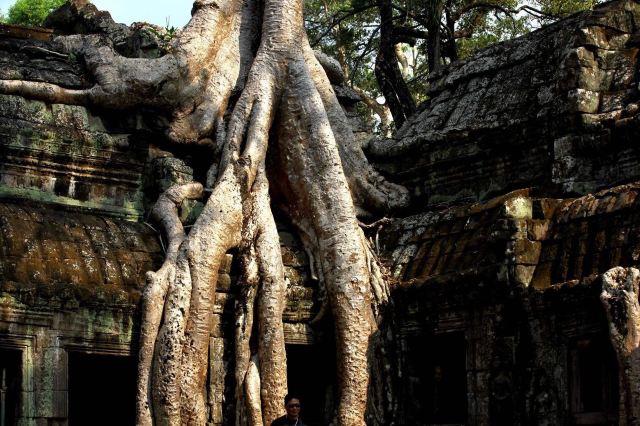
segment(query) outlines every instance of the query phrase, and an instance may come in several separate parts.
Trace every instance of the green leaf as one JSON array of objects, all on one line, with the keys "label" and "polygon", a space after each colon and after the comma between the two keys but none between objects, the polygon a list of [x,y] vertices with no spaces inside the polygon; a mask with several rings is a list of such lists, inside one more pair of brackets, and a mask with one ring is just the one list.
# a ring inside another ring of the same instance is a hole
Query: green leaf
[{"label": "green leaf", "polygon": [[41,26],[44,20],[51,12],[65,3],[65,0],[17,0],[15,4],[10,7],[5,21],[10,24],[33,26]]}]

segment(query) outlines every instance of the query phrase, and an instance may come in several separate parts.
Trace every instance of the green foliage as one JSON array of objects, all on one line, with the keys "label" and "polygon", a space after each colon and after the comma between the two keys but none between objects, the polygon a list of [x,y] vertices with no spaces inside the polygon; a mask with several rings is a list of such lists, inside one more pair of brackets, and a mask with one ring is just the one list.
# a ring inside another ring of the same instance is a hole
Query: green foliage
[{"label": "green foliage", "polygon": [[[426,32],[426,23],[433,19],[441,21],[443,30],[442,41],[443,62],[467,57],[492,44],[525,34],[541,25],[579,11],[591,8],[601,0],[444,0],[442,16],[430,16],[436,9],[434,0],[393,0],[394,14],[394,26]],[[313,47],[339,60],[348,77],[348,83],[361,89],[375,99],[380,95],[373,69],[379,44],[379,30],[380,20],[376,0],[305,0],[305,23]],[[409,68],[404,70],[404,77],[417,102],[424,100],[428,73],[427,65],[428,54],[425,39],[415,38],[411,44],[402,44],[402,50],[409,61]]]},{"label": "green foliage", "polygon": [[178,29],[175,27],[169,25],[169,21],[167,18],[166,26],[162,29],[158,29],[153,26],[148,26],[147,29],[155,36],[158,41],[158,45],[162,54],[167,53],[170,49],[171,41],[176,37]]},{"label": "green foliage", "polygon": [[[312,47],[323,52],[339,61],[347,77],[347,83],[353,87],[357,87],[373,99],[379,97],[380,93],[373,70],[379,44],[379,17],[375,0],[305,0],[305,23]],[[359,110],[366,119],[371,111]]]},{"label": "green foliage", "polygon": [[378,16],[375,1],[367,0],[307,0],[305,4],[305,12],[306,28],[313,47],[339,60],[347,74],[350,83],[359,87],[366,91],[373,90],[377,92],[377,87],[372,69],[379,43],[378,36]]},{"label": "green foliage", "polygon": [[532,29],[532,21],[530,16],[507,16],[498,12],[495,15],[487,18],[483,25],[476,27],[473,36],[466,38],[461,38],[458,42],[458,51],[459,57],[463,59],[472,55],[478,51],[491,45],[496,43],[518,37],[527,33]]},{"label": "green foliage", "polygon": [[577,12],[592,8],[601,1],[597,0],[535,0],[534,3],[539,9],[545,13],[554,17],[562,18]]},{"label": "green foliage", "polygon": [[9,8],[8,14],[6,22],[10,24],[26,25],[31,26],[41,26],[44,20],[48,15],[52,11],[65,3],[66,0],[17,0],[15,4]]}]

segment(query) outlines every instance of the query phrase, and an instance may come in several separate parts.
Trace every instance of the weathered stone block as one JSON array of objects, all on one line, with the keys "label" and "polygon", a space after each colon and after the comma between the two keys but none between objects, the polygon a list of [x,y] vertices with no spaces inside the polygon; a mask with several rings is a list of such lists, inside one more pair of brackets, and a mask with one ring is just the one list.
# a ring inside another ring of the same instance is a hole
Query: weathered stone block
[{"label": "weathered stone block", "polygon": [[609,112],[624,109],[631,99],[637,95],[637,90],[623,90],[623,91],[604,93],[601,96],[600,112]]},{"label": "weathered stone block", "polygon": [[516,263],[520,264],[529,265],[534,265],[538,263],[539,258],[541,250],[542,243],[537,241],[531,241],[527,239],[514,240],[513,245],[514,259]]},{"label": "weathered stone block", "polygon": [[607,212],[615,211],[627,208],[631,208],[635,206],[635,202],[638,197],[638,191],[626,191],[617,195],[615,203],[611,209],[607,209]]},{"label": "weathered stone block", "polygon": [[551,286],[552,282],[553,262],[544,262],[537,265],[533,276],[529,284],[534,288],[542,290]]},{"label": "weathered stone block", "polygon": [[508,200],[504,202],[504,216],[515,219],[531,219],[533,210],[533,204],[531,198],[525,197],[515,197]]},{"label": "weathered stone block", "polygon": [[528,265],[522,265],[518,264],[520,265],[515,265],[514,277],[514,283],[521,286],[528,287],[531,282],[535,272],[536,267]]},{"label": "weathered stone block", "polygon": [[579,88],[579,89],[570,90],[567,95],[568,106],[571,112],[593,113],[598,112],[598,108],[600,103],[600,96],[598,92]]},{"label": "weathered stone block", "polygon": [[225,343],[223,339],[218,337],[212,337],[209,341],[209,366],[210,370],[208,386],[209,387],[208,398],[208,403],[211,408],[211,421],[215,424],[222,424],[223,420],[224,386],[224,380],[227,368],[224,364],[224,349]]},{"label": "weathered stone block", "polygon": [[541,241],[546,240],[549,236],[551,225],[551,221],[543,219],[535,219],[527,222],[528,225],[527,230],[527,238],[532,241]]},{"label": "weathered stone block", "polygon": [[217,287],[217,291],[228,292],[230,291],[231,287],[231,278],[228,274],[224,273],[219,273],[218,276]]},{"label": "weathered stone block", "polygon": [[225,255],[222,259],[219,269],[219,272],[223,274],[228,274],[230,273],[233,260],[233,255],[229,254],[225,254]]},{"label": "weathered stone block", "polygon": [[225,309],[228,305],[230,300],[233,300],[233,296],[226,292],[218,291],[215,295],[215,300],[213,309],[213,313],[220,315],[224,313]]},{"label": "weathered stone block", "polygon": [[211,331],[211,337],[223,337],[222,323],[221,316],[220,314],[214,314],[213,316],[212,314]]}]

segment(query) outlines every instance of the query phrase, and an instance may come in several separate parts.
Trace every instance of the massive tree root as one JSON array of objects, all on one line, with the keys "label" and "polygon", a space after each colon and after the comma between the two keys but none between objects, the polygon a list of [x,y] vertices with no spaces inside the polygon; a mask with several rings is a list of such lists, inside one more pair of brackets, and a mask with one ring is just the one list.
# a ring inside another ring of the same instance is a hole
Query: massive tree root
[{"label": "massive tree root", "polygon": [[[170,122],[167,128],[167,135],[173,142],[184,143],[201,142],[212,134],[216,123],[225,113],[231,95],[241,89],[254,56],[252,46],[257,38],[258,20],[256,2],[237,0],[216,1],[212,0],[196,0],[193,5],[192,18],[180,35],[173,40],[168,54],[156,59],[131,58],[123,57],[116,52],[110,39],[99,34],[63,36],[55,39],[61,50],[83,59],[95,82],[93,87],[83,90],[72,90],[46,83],[11,80],[0,81],[0,92],[7,94],[17,94],[54,103],[93,105],[107,108],[122,109],[137,106],[147,106],[170,114]],[[79,3],[78,8],[82,7],[82,0],[71,0]]]},{"label": "massive tree root", "polygon": [[[281,402],[286,390],[286,360],[282,319],[286,287],[277,231],[271,210],[270,194],[274,195],[297,229],[327,292],[327,301],[335,321],[339,393],[336,422],[341,425],[364,425],[370,374],[380,308],[388,301],[389,289],[355,216],[407,204],[407,191],[382,179],[368,164],[353,135],[323,69],[314,56],[304,33],[301,0],[264,0],[260,34],[257,2],[233,0],[196,0],[192,19],[174,42],[169,54],[159,59],[136,59],[119,57],[106,40],[99,36],[67,36],[58,40],[66,51],[81,53],[97,84],[88,90],[72,90],[48,84],[19,81],[0,81],[0,92],[20,94],[52,102],[75,103],[114,108],[146,105],[171,114],[166,136],[176,143],[205,143],[218,146],[219,158],[211,158],[215,181],[203,210],[186,236],[177,214],[182,200],[202,197],[203,187],[198,183],[173,187],[161,195],[152,213],[162,227],[169,243],[165,262],[158,271],[148,273],[144,296],[139,365],[137,424],[207,424],[206,385],[209,341],[218,270],[227,252],[237,247],[242,268],[236,318],[236,377],[237,415],[251,425],[269,425],[281,412]],[[230,114],[226,113],[234,93],[241,93]],[[259,35],[260,43],[255,52],[252,45]]]},{"label": "massive tree root", "polygon": [[616,267],[606,272],[603,276],[603,287],[600,297],[606,312],[609,323],[610,339],[617,356],[619,371],[620,393],[620,418],[618,422],[622,425],[635,426],[640,425],[640,288],[640,270],[633,268]]}]

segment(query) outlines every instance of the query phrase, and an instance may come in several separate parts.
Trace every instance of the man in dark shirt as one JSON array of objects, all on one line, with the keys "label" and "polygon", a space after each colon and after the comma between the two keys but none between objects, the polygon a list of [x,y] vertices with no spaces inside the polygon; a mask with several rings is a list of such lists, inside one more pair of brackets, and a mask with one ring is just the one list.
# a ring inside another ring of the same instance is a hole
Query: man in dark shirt
[{"label": "man in dark shirt", "polygon": [[305,426],[299,415],[300,411],[300,400],[295,396],[288,394],[285,398],[285,407],[287,414],[275,420],[271,424],[271,426]]}]

